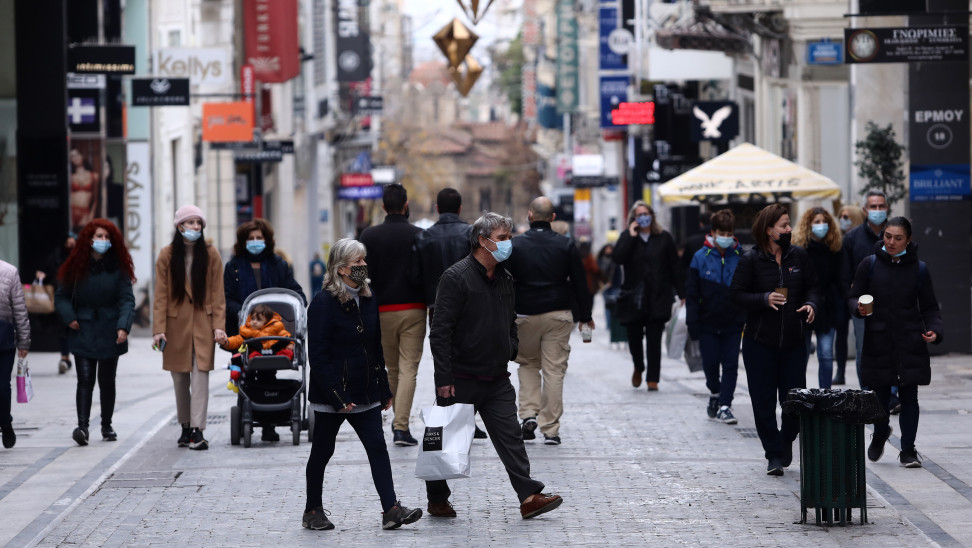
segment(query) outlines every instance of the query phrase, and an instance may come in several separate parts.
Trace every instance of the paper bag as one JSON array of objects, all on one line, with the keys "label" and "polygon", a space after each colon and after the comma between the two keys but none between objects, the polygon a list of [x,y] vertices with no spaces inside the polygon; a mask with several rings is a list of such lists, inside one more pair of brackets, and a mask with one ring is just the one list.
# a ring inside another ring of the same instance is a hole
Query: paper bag
[{"label": "paper bag", "polygon": [[473,404],[457,404],[447,406],[434,406],[424,407],[421,412],[425,427],[419,447],[415,476],[424,480],[444,480],[470,477],[470,451],[475,431],[475,413]]}]

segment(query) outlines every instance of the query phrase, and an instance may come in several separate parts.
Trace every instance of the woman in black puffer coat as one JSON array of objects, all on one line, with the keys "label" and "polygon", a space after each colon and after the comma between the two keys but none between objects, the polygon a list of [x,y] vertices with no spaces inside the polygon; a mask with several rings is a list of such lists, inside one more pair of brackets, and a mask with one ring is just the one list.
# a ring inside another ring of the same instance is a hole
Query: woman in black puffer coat
[{"label": "woman in black puffer coat", "polygon": [[[882,408],[888,409],[891,387],[897,385],[901,406],[899,425],[901,429],[901,449],[899,460],[904,467],[921,467],[921,462],[914,445],[919,420],[918,385],[930,385],[931,373],[927,343],[939,344],[943,337],[943,325],[939,306],[926,265],[918,259],[916,245],[911,241],[912,229],[910,222],[905,217],[895,217],[888,221],[882,241],[875,245],[875,254],[859,264],[850,293],[849,306],[854,317],[865,317],[865,331],[861,364],[862,383],[875,391],[882,403]],[[884,445],[892,431],[888,417],[877,423],[868,452],[869,460],[876,461],[883,455]],[[862,295],[873,296],[873,313],[867,316],[859,301]]]},{"label": "woman in black puffer coat", "polygon": [[[767,475],[780,475],[792,461],[792,445],[799,432],[799,419],[784,413],[781,426],[777,425],[776,412],[777,401],[785,401],[789,389],[806,387],[807,349],[805,345],[804,324],[814,322],[818,300],[816,273],[805,249],[790,244],[791,230],[789,215],[784,204],[771,204],[757,214],[752,231],[756,246],[745,254],[737,266],[730,289],[730,300],[732,304],[747,311],[742,350],[757,431],[768,461]],[[784,287],[787,295],[775,290]]]}]

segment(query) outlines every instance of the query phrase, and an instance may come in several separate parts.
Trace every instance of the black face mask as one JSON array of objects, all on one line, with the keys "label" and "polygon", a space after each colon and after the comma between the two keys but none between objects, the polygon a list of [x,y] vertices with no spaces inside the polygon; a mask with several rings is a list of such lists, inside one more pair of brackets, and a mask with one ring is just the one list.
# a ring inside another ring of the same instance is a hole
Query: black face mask
[{"label": "black face mask", "polygon": [[788,248],[791,244],[791,233],[783,233],[779,235],[778,239],[774,239],[773,241],[782,248]]}]

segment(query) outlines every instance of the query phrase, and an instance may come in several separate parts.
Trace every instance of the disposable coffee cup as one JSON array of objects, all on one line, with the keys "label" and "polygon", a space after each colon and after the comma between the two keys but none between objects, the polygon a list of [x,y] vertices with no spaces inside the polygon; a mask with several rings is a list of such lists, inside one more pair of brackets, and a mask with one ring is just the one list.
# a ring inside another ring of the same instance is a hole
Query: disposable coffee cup
[{"label": "disposable coffee cup", "polygon": [[869,316],[873,314],[873,296],[866,294],[859,296],[859,304],[863,307],[865,316]]},{"label": "disposable coffee cup", "polygon": [[592,330],[589,325],[585,324],[581,328],[582,339],[584,343],[588,343],[592,341]]},{"label": "disposable coffee cup", "polygon": [[783,295],[785,299],[784,304],[786,303],[786,299],[788,298],[788,289],[784,287],[774,288],[774,292],[778,293]]}]

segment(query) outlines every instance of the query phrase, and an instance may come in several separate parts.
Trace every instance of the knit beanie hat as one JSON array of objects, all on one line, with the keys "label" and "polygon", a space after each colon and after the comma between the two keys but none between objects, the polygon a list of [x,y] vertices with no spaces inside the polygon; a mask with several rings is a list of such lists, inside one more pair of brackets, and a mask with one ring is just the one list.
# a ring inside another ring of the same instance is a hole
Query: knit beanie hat
[{"label": "knit beanie hat", "polygon": [[174,225],[177,230],[180,224],[193,217],[197,217],[201,219],[203,229],[206,225],[206,219],[202,210],[198,207],[194,205],[184,205],[176,211],[174,219]]}]

